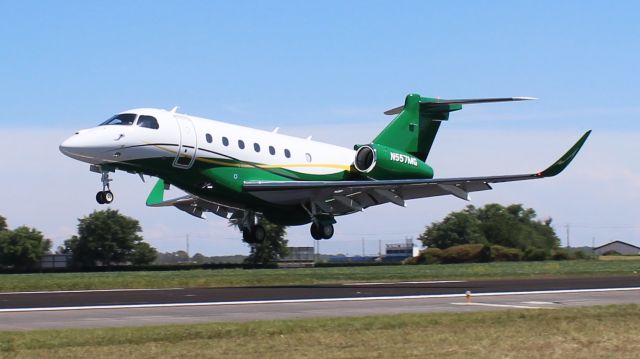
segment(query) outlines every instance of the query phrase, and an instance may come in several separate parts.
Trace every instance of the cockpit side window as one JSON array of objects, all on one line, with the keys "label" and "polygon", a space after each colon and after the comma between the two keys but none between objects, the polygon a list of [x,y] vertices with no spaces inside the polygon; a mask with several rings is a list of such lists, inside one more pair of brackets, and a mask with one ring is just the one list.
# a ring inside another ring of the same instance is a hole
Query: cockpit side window
[{"label": "cockpit side window", "polygon": [[154,117],[146,115],[141,115],[138,120],[137,125],[137,126],[147,128],[154,129],[158,129],[159,125],[157,119]]},{"label": "cockpit side window", "polygon": [[126,113],[124,114],[119,114],[112,117],[106,121],[100,124],[100,126],[107,125],[131,125],[133,124],[135,120],[137,115],[133,114]]}]

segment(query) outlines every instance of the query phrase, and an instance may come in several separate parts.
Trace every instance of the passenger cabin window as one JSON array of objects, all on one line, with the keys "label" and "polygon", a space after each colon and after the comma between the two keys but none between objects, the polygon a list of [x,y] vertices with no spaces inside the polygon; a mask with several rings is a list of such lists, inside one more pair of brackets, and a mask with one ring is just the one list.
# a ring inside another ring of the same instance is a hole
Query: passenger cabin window
[{"label": "passenger cabin window", "polygon": [[135,114],[119,114],[112,117],[106,121],[100,124],[100,126],[107,125],[131,125],[133,124],[135,120],[137,115]]},{"label": "passenger cabin window", "polygon": [[240,140],[238,140],[238,146],[240,149],[244,149],[245,147],[244,141]]},{"label": "passenger cabin window", "polygon": [[260,152],[260,145],[258,143],[254,143],[254,149],[256,152]]},{"label": "passenger cabin window", "polygon": [[222,137],[222,142],[224,146],[228,146],[229,145],[229,141],[227,137]]},{"label": "passenger cabin window", "polygon": [[208,143],[212,143],[213,140],[212,135],[207,133],[205,136],[206,140]]},{"label": "passenger cabin window", "polygon": [[269,152],[271,155],[275,155],[275,151],[276,152],[274,147],[273,146],[269,146]]},{"label": "passenger cabin window", "polygon": [[289,150],[287,149],[285,149],[284,152],[286,158],[290,158],[291,156],[291,154]]},{"label": "passenger cabin window", "polygon": [[141,115],[138,120],[137,125],[140,127],[154,129],[158,129],[159,127],[157,119],[154,117],[145,115]]}]

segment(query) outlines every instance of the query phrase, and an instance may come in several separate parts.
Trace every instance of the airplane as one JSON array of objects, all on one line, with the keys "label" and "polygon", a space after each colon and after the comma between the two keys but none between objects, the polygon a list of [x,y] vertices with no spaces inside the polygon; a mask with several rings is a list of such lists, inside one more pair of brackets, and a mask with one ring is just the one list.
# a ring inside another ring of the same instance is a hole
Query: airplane
[{"label": "airplane", "polygon": [[[590,129],[558,160],[543,171],[529,174],[453,178],[434,178],[434,170],[426,162],[441,123],[448,120],[450,114],[468,104],[529,100],[535,98],[521,97],[447,100],[408,94],[403,105],[384,112],[395,117],[371,142],[348,148],[278,133],[278,128],[270,132],[178,113],[177,107],[170,110],[147,108],[132,109],[119,113],[93,128],[78,131],[60,145],[60,151],[71,158],[89,163],[91,171],[101,174],[102,190],[95,195],[99,204],[111,204],[115,198],[110,188],[110,173],[120,170],[139,175],[144,182],[144,174],[159,178],[147,199],[146,206],[157,207],[171,206],[200,218],[204,218],[207,211],[238,224],[247,243],[258,243],[265,239],[265,230],[258,222],[261,217],[273,223],[286,226],[310,224],[310,234],[316,240],[332,238],[334,231],[335,217],[359,212],[369,207],[389,203],[404,207],[407,200],[436,196],[451,195],[468,201],[470,192],[491,190],[490,184],[552,177],[563,171],[578,153],[590,134]],[[172,184],[187,193],[175,199],[164,200],[164,193]]]}]

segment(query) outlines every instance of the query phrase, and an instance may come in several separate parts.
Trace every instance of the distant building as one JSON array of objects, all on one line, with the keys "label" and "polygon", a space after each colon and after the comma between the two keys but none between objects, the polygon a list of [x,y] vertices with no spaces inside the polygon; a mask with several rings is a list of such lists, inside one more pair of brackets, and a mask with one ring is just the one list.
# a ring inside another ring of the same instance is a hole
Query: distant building
[{"label": "distant building", "polygon": [[602,255],[608,252],[616,252],[625,255],[640,255],[640,247],[624,242],[616,240],[616,241],[611,242],[601,246],[593,248],[594,255]]},{"label": "distant building", "polygon": [[41,257],[39,268],[67,268],[71,260],[71,255],[65,254],[46,254]]},{"label": "distant building", "polygon": [[393,244],[387,244],[384,259],[385,262],[400,262],[407,258],[412,257],[418,255],[419,248],[414,246],[412,238],[406,238],[405,243]]},{"label": "distant building", "polygon": [[354,256],[337,255],[333,256],[330,256],[328,260],[329,263],[374,263],[380,258],[377,256],[362,256],[358,255]]},{"label": "distant building", "polygon": [[314,267],[315,257],[314,247],[288,247],[288,255],[280,259],[277,263],[279,268],[309,267]]}]

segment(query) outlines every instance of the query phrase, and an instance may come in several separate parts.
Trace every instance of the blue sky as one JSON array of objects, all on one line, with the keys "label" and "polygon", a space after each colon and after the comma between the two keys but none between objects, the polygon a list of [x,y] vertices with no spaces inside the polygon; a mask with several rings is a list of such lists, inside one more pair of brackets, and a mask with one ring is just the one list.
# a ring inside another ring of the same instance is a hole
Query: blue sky
[{"label": "blue sky", "polygon": [[[333,108],[377,111],[400,103],[407,92],[444,97],[527,95],[543,99],[532,108],[539,111],[582,110],[587,112],[550,125],[569,126],[589,120],[589,125],[610,128],[588,114],[588,109],[622,111],[637,104],[637,65],[640,61],[637,14],[640,9],[638,2],[553,2],[407,2],[271,2],[157,1],[63,2],[4,2],[0,7],[0,72],[3,110],[7,117],[24,119],[21,125],[75,127],[95,123],[117,110],[139,106],[171,107],[177,104],[188,112],[265,125],[313,120],[332,121],[327,115]],[[516,107],[504,106],[496,111],[509,111]],[[635,127],[619,117],[616,122]]]},{"label": "blue sky", "polygon": [[[182,112],[262,128],[282,127],[285,132],[308,136],[347,146],[369,140],[389,119],[381,112],[400,104],[408,92],[447,98],[507,96],[535,96],[541,100],[524,103],[469,106],[455,114],[439,135],[440,157],[435,156],[436,174],[477,175],[525,171],[544,166],[587,129],[595,130],[589,144],[603,152],[587,151],[577,160],[575,172],[605,176],[559,186],[564,194],[571,190],[577,201],[572,207],[552,193],[553,184],[534,197],[527,183],[498,196],[499,188],[475,204],[494,201],[540,204],[543,214],[562,221],[628,228],[616,236],[640,245],[632,200],[620,204],[610,197],[593,198],[604,186],[618,190],[611,197],[632,195],[637,190],[640,111],[638,84],[640,59],[639,24],[640,3],[633,1],[515,1],[493,2],[449,1],[226,2],[202,1],[115,1],[103,2],[7,1],[0,3],[0,122],[1,150],[15,152],[11,139],[23,143],[37,138],[33,158],[7,159],[3,170],[39,176],[39,168],[47,179],[62,175],[68,195],[91,198],[99,181],[81,165],[61,156],[55,145],[74,129],[93,126],[118,111],[134,107],[181,107]],[[41,207],[22,177],[5,174],[0,181],[0,212],[13,224],[28,224],[59,240],[75,227],[76,219],[97,207],[88,200],[62,211],[54,201],[44,210],[57,212],[59,226],[30,212]],[[439,207],[427,216],[408,210],[386,209],[370,218],[408,217],[418,224],[406,230],[391,230],[394,236],[414,235],[423,225],[465,205],[450,199],[419,202],[424,208]],[[145,203],[122,203],[123,189],[117,209],[137,215],[150,232],[169,212],[137,212]],[[218,248],[203,241],[202,250],[210,253],[242,251],[242,246]],[[587,199],[592,206],[608,214],[581,213]],[[185,216],[179,226],[209,228]],[[292,235],[298,244],[305,244],[306,227]],[[351,242],[368,233],[350,227]],[[23,194],[21,204],[8,202],[14,193]],[[590,230],[575,235],[590,243]],[[141,192],[142,183],[131,182],[131,191]],[[451,158],[454,151],[472,159]],[[627,175],[629,181],[607,182]],[[42,151],[53,156],[45,164]],[[73,192],[78,183],[90,187]],[[593,235],[614,237],[604,230]],[[471,141],[474,131],[484,138]],[[618,218],[615,213],[626,213],[630,218]],[[189,230],[168,228],[178,234]],[[511,136],[523,136],[512,144]],[[465,143],[449,142],[461,138]]]}]

